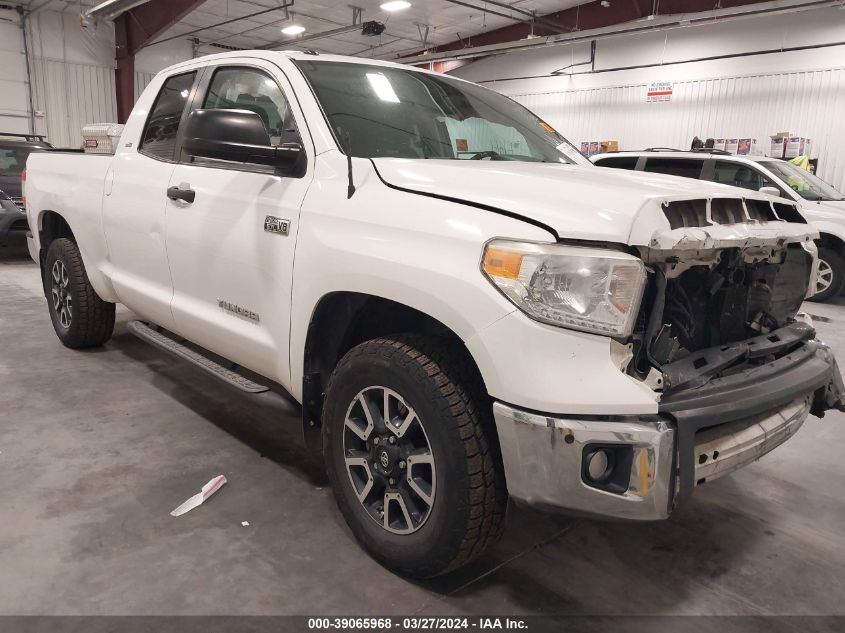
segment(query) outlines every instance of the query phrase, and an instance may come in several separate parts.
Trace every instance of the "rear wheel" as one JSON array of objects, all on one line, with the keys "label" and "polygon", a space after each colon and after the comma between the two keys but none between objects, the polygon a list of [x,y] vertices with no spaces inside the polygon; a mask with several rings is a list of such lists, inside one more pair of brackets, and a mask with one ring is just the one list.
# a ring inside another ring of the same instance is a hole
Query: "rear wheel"
[{"label": "rear wheel", "polygon": [[51,243],[47,253],[45,264],[45,287],[52,322],[57,335],[63,344],[70,348],[82,348],[102,345],[112,336],[115,319],[115,304],[103,301],[95,292],[87,276],[77,245],[69,239],[59,238]]},{"label": "rear wheel", "polygon": [[483,390],[460,357],[449,352],[446,341],[419,337],[371,340],[352,349],[338,364],[327,387],[323,421],[326,466],[341,511],[356,538],[369,554],[391,569],[412,577],[431,577],[454,569],[477,557],[502,534],[507,497],[502,468]]},{"label": "rear wheel", "polygon": [[842,290],[845,279],[845,259],[835,250],[825,247],[821,247],[818,254],[819,260],[819,269],[815,284],[815,288],[816,294],[809,298],[811,301],[822,302],[838,295]]}]

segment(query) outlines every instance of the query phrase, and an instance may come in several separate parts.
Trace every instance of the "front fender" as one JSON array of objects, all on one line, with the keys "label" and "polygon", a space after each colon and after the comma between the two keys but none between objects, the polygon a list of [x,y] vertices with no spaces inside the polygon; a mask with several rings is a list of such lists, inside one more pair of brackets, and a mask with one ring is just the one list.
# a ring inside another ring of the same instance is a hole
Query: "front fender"
[{"label": "front fender", "polygon": [[308,325],[315,308],[324,296],[340,291],[361,293],[391,300],[417,310],[444,324],[466,343],[477,333],[516,309],[482,276],[480,265],[484,243],[495,236],[538,241],[553,241],[548,232],[522,221],[464,205],[391,189],[380,182],[369,161],[356,160],[354,172],[357,192],[348,200],[345,163],[318,157],[316,181],[306,197],[301,216],[293,275],[290,359],[292,395],[300,399]]}]

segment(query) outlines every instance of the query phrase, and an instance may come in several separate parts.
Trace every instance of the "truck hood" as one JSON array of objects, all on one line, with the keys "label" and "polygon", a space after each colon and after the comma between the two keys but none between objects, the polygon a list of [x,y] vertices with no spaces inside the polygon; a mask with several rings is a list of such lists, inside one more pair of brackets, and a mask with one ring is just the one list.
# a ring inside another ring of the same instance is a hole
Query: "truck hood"
[{"label": "truck hood", "polygon": [[[464,201],[520,215],[550,227],[560,238],[656,246],[658,240],[668,248],[673,241],[685,241],[689,247],[724,246],[722,242],[760,238],[764,241],[794,233],[794,226],[783,222],[756,223],[752,225],[713,226],[672,229],[661,207],[671,201],[716,198],[742,198],[770,201],[765,195],[720,184],[659,174],[561,164],[495,161],[377,158],[373,162],[382,180],[388,185],[409,191]],[[808,225],[796,225],[803,228],[801,233],[807,233]]]}]

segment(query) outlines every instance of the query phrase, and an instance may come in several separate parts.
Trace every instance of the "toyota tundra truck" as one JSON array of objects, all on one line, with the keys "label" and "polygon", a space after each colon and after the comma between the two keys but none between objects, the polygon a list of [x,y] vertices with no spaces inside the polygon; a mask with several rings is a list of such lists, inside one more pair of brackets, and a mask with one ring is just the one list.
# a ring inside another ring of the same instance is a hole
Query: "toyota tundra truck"
[{"label": "toyota tundra truck", "polygon": [[843,407],[843,384],[835,359],[800,309],[816,271],[816,232],[789,201],[714,183],[594,167],[546,122],[500,94],[462,80],[397,64],[302,52],[251,51],[208,56],[172,66],[154,77],[129,117],[113,156],[44,152],[29,156],[26,187],[31,256],[39,262],[52,323],[61,343],[72,349],[104,345],[113,333],[116,302],[138,315],[127,326],[137,336],[209,372],[240,392],[300,418],[306,445],[320,450],[342,515],[360,544],[378,561],[401,574],[426,578],[455,569],[482,554],[503,532],[507,499],[543,510],[638,521],[665,519],[701,485],[756,460],[792,436],[808,417]]}]

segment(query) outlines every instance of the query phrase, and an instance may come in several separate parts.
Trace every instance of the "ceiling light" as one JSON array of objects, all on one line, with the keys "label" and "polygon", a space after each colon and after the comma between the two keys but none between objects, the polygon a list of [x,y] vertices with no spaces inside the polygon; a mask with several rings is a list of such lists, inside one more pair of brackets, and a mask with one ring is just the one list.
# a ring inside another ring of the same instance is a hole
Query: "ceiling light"
[{"label": "ceiling light", "polygon": [[306,30],[304,26],[298,25],[291,25],[281,29],[281,33],[288,35],[297,35],[302,33]]},{"label": "ceiling light", "polygon": [[403,10],[409,8],[411,5],[411,3],[404,0],[395,0],[383,3],[380,6],[381,9],[390,12]]},{"label": "ceiling light", "polygon": [[393,88],[388,78],[384,75],[380,73],[366,73],[366,76],[377,96],[383,101],[395,103],[399,103],[400,101]]}]

